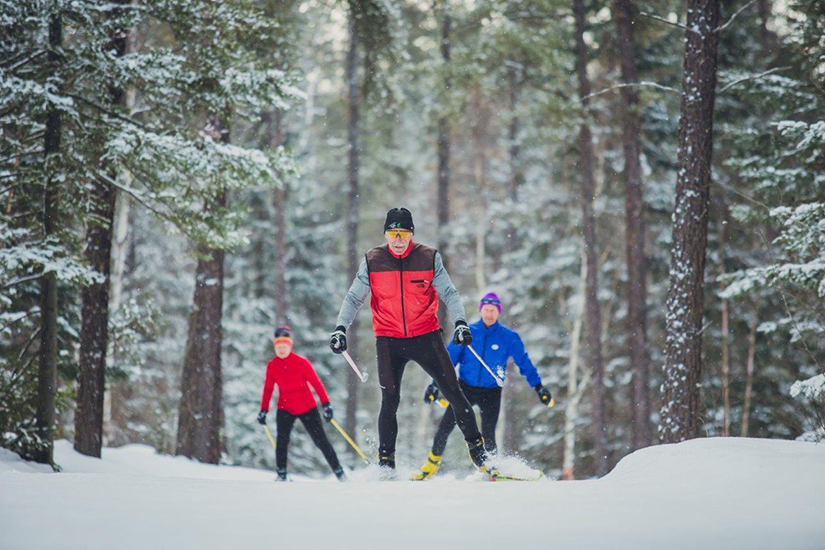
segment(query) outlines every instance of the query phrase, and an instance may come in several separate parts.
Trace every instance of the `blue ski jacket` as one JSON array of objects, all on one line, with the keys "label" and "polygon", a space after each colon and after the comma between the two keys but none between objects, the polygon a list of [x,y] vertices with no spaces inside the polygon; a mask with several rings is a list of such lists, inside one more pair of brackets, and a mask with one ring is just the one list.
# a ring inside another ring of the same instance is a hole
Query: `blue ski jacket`
[{"label": "blue ski jacket", "polygon": [[[519,334],[511,329],[497,322],[488,328],[480,320],[469,326],[473,337],[472,344],[473,348],[482,358],[487,365],[498,375],[502,381],[505,377],[508,358],[512,357],[520,372],[527,379],[527,383],[532,387],[541,384],[541,379],[535,367],[529,358]],[[452,362],[459,370],[459,379],[471,386],[485,388],[498,388],[496,381],[481,364],[467,347],[450,343],[448,349]]]}]

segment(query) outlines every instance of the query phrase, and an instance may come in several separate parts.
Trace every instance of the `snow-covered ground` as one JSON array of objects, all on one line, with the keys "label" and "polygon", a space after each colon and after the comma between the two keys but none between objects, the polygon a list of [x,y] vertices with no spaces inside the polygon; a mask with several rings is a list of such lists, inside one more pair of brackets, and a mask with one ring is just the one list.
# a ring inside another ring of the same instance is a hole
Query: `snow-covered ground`
[{"label": "snow-covered ground", "polygon": [[825,548],[825,444],[768,440],[717,438],[649,448],[629,455],[605,478],[597,481],[492,483],[446,477],[426,483],[374,481],[371,469],[352,472],[350,483],[314,482],[274,483],[270,471],[203,465],[185,459],[157,455],[148,447],[135,445],[105,450],[102,461],[75,454],[65,440],[56,444],[56,460],[65,470],[58,475],[0,448],[0,550],[49,549],[274,549],[415,549],[559,549],[582,548],[640,549],[776,548],[781,549]]}]

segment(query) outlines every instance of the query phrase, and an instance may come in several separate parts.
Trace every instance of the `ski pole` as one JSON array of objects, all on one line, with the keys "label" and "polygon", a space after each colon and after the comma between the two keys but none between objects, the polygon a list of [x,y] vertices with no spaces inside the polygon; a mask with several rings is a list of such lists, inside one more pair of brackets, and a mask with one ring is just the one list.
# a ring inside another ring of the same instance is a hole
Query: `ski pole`
[{"label": "ski pole", "polygon": [[333,417],[330,421],[333,425],[360,456],[367,462],[367,457],[364,453],[350,437],[343,429],[337,421]]},{"label": "ski pole", "polygon": [[272,435],[267,425],[265,424],[264,423],[263,428],[264,430],[273,448],[273,449],[277,450],[277,448],[275,440]]},{"label": "ski pole", "polygon": [[504,383],[491,369],[484,361],[474,349],[471,345],[466,346],[480,362],[482,365],[495,380],[499,387],[503,387]]},{"label": "ski pole", "polygon": [[347,351],[342,351],[343,355],[346,360],[362,382],[366,382],[368,378],[368,373],[364,372],[363,374],[359,369]]}]

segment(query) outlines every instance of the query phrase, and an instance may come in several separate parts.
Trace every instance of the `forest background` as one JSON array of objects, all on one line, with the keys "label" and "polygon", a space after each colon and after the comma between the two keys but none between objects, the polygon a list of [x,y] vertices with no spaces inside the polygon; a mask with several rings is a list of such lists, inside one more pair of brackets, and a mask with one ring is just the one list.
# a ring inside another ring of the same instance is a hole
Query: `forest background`
[{"label": "forest background", "polygon": [[[297,352],[310,358],[330,392],[337,418],[374,455],[380,393],[373,379],[362,386],[327,344],[340,303],[364,251],[382,242],[382,220],[390,207],[407,206],[416,219],[416,240],[439,248],[473,321],[479,296],[493,290],[503,298],[502,323],[517,329],[558,406],[546,409],[512,366],[504,394],[500,447],[555,475],[571,479],[603,474],[635,448],[705,435],[822,439],[825,410],[825,5],[815,0],[596,2],[581,0],[305,0],[167,0],[102,4],[86,0],[1,0],[0,10],[0,445],[51,464],[54,438],[69,438],[80,452],[99,457],[101,447],[137,442],[205,461],[273,467],[274,456],[255,418],[276,324],[293,326]],[[414,462],[424,458],[442,409],[423,404],[424,373],[409,366],[400,411],[399,457]],[[348,334],[353,355],[365,371],[376,372],[370,316],[365,310]],[[289,459],[295,472],[324,471],[320,456],[298,427]],[[465,464],[458,436],[448,449],[448,463]],[[340,439],[334,442],[351,466],[359,461]]]}]

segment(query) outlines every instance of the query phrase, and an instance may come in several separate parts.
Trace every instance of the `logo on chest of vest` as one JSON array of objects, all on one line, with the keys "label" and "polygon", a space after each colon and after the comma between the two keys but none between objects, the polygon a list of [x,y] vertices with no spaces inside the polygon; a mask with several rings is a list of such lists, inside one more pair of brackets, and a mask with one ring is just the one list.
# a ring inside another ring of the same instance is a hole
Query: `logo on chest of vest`
[{"label": "logo on chest of vest", "polygon": [[499,345],[498,344],[494,344],[491,346],[492,350],[497,350],[499,349]]},{"label": "logo on chest of vest", "polygon": [[417,288],[424,289],[426,288],[428,281],[427,279],[418,279],[416,280],[410,280],[411,284],[414,284]]}]

